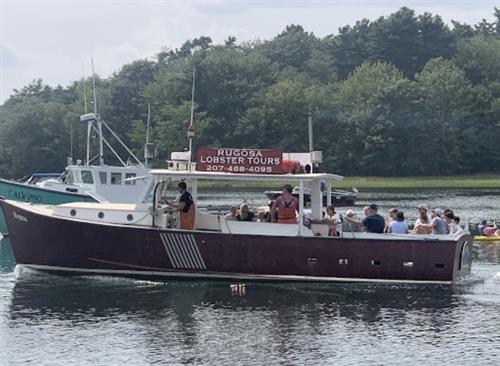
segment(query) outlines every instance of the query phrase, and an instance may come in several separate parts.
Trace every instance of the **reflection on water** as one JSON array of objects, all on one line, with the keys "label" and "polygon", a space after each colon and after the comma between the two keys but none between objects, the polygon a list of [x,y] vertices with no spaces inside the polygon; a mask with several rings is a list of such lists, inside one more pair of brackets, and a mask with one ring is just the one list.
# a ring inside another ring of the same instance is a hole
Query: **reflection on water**
[{"label": "reflection on water", "polygon": [[[387,347],[387,360],[395,361],[396,353],[391,354],[389,340],[404,334],[408,342],[415,340],[431,347],[436,342],[447,342],[450,333],[455,334],[462,328],[467,305],[460,295],[464,291],[445,287],[367,286],[356,285],[312,286],[248,284],[245,296],[233,296],[227,283],[199,282],[151,283],[143,281],[83,278],[64,278],[33,274],[15,282],[8,307],[6,324],[14,338],[27,337],[26,331],[44,332],[46,337],[65,339],[58,346],[61,353],[73,353],[70,347],[79,345],[80,350],[103,349],[95,341],[110,345],[120,343],[136,349],[127,351],[130,358],[148,363],[175,360],[200,363],[263,364],[267,360],[286,360],[302,364],[308,361],[322,363],[325,357],[335,357],[336,352],[352,352],[363,342],[382,348]],[[21,354],[29,349],[25,343],[12,342],[8,345]],[[110,350],[112,359],[118,360],[120,354]],[[348,355],[358,361],[367,355]],[[85,355],[87,361],[93,360]],[[43,357],[43,350],[38,356]]]},{"label": "reflection on water", "polygon": [[1,241],[0,305],[0,364],[16,365],[36,360],[36,364],[85,365],[127,363],[137,365],[161,364],[246,365],[279,364],[378,364],[423,363],[491,364],[496,358],[500,340],[497,333],[500,328],[500,279],[494,276],[500,272],[497,248],[496,257],[490,256],[490,246],[480,244],[476,249],[481,262],[476,261],[472,270],[483,278],[484,282],[459,287],[406,285],[298,284],[280,284],[244,283],[245,291],[233,291],[239,287],[223,282],[187,281],[155,282],[105,277],[59,277],[24,269],[14,276],[12,256],[8,240]]},{"label": "reflection on water", "polygon": [[0,273],[7,273],[12,272],[15,266],[15,261],[10,242],[8,238],[0,239]]}]

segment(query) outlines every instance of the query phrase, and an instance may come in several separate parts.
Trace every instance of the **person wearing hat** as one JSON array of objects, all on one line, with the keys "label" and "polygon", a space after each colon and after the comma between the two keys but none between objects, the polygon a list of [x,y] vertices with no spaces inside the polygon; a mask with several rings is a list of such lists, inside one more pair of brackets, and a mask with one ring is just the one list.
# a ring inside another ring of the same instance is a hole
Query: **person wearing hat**
[{"label": "person wearing hat", "polygon": [[359,227],[364,227],[367,232],[376,233],[383,233],[385,226],[385,221],[383,217],[377,213],[378,209],[378,204],[373,203],[369,206],[365,207],[364,211],[367,216],[361,221],[354,218],[350,218],[346,216],[346,220],[352,224],[356,225]]},{"label": "person wearing hat", "polygon": [[373,203],[369,206],[370,210],[370,213],[362,222],[367,232],[376,233],[383,233],[385,226],[385,220],[382,216],[377,213],[378,209],[378,204]]},{"label": "person wearing hat", "polygon": [[425,226],[431,223],[431,218],[429,214],[428,213],[428,206],[425,204],[421,204],[418,208],[419,216],[414,225],[413,233],[422,234],[429,234],[433,231],[432,230],[429,226]]},{"label": "person wearing hat", "polygon": [[436,208],[431,210],[431,222],[428,224],[422,224],[421,226],[424,228],[430,229],[433,233],[431,234],[444,235],[448,234],[448,225],[445,220],[441,217],[442,215],[442,210],[438,208]]},{"label": "person wearing hat", "polygon": [[354,215],[354,210],[350,209],[346,211],[344,219],[342,223],[342,231],[345,232],[359,232],[359,226],[355,224],[348,220],[355,220]]}]

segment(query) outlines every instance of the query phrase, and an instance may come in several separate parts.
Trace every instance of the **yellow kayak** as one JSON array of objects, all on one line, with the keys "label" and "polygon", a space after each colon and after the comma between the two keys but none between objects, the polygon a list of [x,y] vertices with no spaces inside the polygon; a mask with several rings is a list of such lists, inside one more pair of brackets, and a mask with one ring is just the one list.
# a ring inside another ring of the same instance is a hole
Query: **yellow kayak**
[{"label": "yellow kayak", "polygon": [[500,241],[500,236],[474,236],[474,241]]}]

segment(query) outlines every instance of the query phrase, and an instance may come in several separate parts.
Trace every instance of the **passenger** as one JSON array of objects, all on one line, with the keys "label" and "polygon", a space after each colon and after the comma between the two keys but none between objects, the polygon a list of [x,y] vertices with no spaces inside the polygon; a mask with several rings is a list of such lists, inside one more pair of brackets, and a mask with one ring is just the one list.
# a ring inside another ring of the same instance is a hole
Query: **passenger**
[{"label": "passenger", "polygon": [[229,213],[225,215],[225,219],[229,221],[236,221],[237,219],[238,212],[238,208],[236,206],[232,206],[231,208],[230,206],[230,211]]},{"label": "passenger", "polygon": [[[268,209],[269,210],[265,211],[263,222],[273,222],[273,212],[272,210],[273,202],[274,201],[270,200],[268,202]],[[277,213],[276,211],[275,213]]]},{"label": "passenger", "polygon": [[483,235],[486,236],[497,236],[496,234],[498,230],[496,224],[492,224],[494,225],[489,225],[483,228]]},{"label": "passenger", "polygon": [[[346,214],[345,220],[343,220],[357,228],[357,231],[361,231],[361,229],[365,230],[365,228],[363,225],[363,221],[358,219],[353,216],[355,215],[347,216]],[[363,208],[363,212],[365,216],[365,218],[369,216],[371,213],[370,206],[366,206]]]},{"label": "passenger", "polygon": [[418,234],[429,234],[432,232],[432,228],[427,227],[426,225],[430,224],[431,220],[431,218],[428,214],[428,208],[426,204],[423,204],[418,207],[419,216],[414,225],[414,228],[412,232]]},{"label": "passenger", "polygon": [[237,220],[240,221],[254,221],[255,217],[254,213],[250,211],[249,205],[247,203],[243,203],[240,207],[240,211],[237,216]]},{"label": "passenger", "polygon": [[262,211],[259,211],[257,214],[257,220],[255,221],[260,222],[266,222],[266,212]]},{"label": "passenger", "polygon": [[450,214],[453,216],[454,216],[454,213],[452,209],[447,208],[447,210],[446,208],[443,212],[443,217]]},{"label": "passenger", "polygon": [[336,214],[335,207],[333,206],[328,206],[326,209],[326,215],[324,219],[323,218],[323,222],[328,224],[328,236],[340,236],[341,234],[342,226],[342,222]]},{"label": "passenger", "polygon": [[306,201],[304,205],[303,216],[303,225],[309,228],[313,227],[312,226],[312,216],[311,201],[309,200],[307,201]]},{"label": "passenger", "polygon": [[458,231],[462,230],[462,228],[460,224],[460,217],[456,216],[453,217],[453,221],[455,228],[455,230]]},{"label": "passenger", "polygon": [[179,213],[179,217],[180,229],[188,230],[192,230],[194,226],[195,216],[195,205],[193,199],[191,195],[187,190],[187,186],[185,182],[181,182],[178,184],[179,192],[179,196],[178,203],[174,204],[176,208]]},{"label": "passenger", "polygon": [[442,212],[443,211],[437,208],[431,211],[432,215],[431,217],[432,217],[430,224],[422,224],[423,228],[431,229],[433,234],[442,235],[448,234],[448,226],[446,222],[446,221],[441,218]]},{"label": "passenger", "polygon": [[389,232],[389,230],[388,230],[392,222],[395,221],[397,216],[398,210],[397,208],[391,208],[389,212],[389,216],[386,222],[386,226],[385,227],[384,232]]},{"label": "passenger", "polygon": [[[351,220],[355,220],[354,215],[354,210],[350,209],[346,211],[346,213],[344,219],[342,223],[342,231],[345,232],[359,232],[360,230],[360,226],[353,223]],[[361,225],[363,224],[360,221]]]},{"label": "passenger", "polygon": [[367,232],[374,233],[383,233],[385,226],[385,220],[382,216],[377,213],[378,209],[378,204],[372,203],[369,207],[369,215],[362,221],[363,225],[366,229]]},{"label": "passenger", "polygon": [[443,217],[448,226],[448,234],[454,234],[460,230],[461,228],[457,225],[455,224],[453,211],[448,209],[448,210],[445,211]]},{"label": "passenger", "polygon": [[479,226],[478,224],[478,229],[479,235],[483,235],[483,236],[485,235],[483,231],[484,228],[488,226],[487,221],[485,220],[483,220]]},{"label": "passenger", "polygon": [[287,184],[283,188],[282,194],[276,198],[273,204],[272,213],[274,219],[274,214],[277,210],[277,222],[285,224],[297,224],[297,214],[299,203],[297,198],[292,195],[293,190],[292,186]]},{"label": "passenger", "polygon": [[398,211],[396,215],[396,219],[392,221],[388,229],[388,232],[394,234],[407,234],[408,232],[408,225],[405,221],[404,214],[402,211]]}]

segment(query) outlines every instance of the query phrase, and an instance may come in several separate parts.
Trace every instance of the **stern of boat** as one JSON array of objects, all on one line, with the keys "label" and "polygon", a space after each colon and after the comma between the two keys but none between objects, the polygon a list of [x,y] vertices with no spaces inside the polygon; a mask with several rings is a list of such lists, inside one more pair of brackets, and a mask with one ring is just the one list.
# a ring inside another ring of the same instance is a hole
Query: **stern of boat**
[{"label": "stern of boat", "polygon": [[473,237],[468,233],[464,232],[458,235],[455,251],[455,256],[453,276],[454,283],[463,279],[471,274],[472,261],[473,257]]}]

